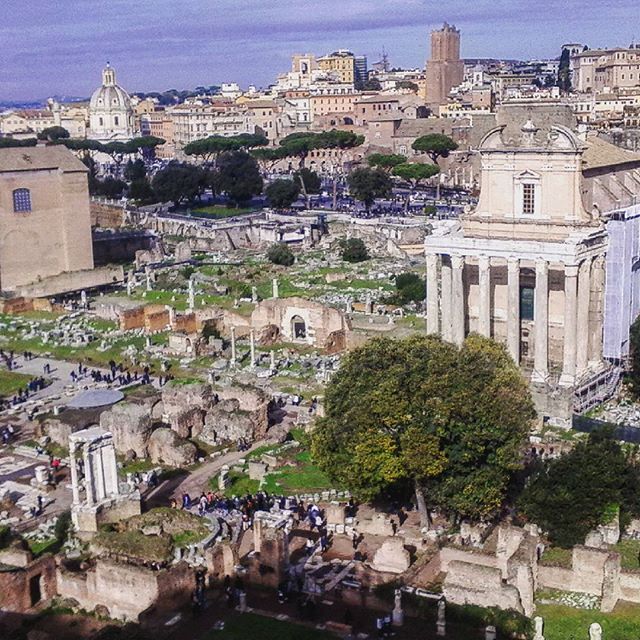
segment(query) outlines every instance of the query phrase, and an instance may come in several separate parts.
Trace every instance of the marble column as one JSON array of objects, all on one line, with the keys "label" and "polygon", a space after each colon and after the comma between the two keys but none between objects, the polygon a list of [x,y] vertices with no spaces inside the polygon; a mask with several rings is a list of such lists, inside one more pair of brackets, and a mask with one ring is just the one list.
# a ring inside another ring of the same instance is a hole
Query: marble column
[{"label": "marble column", "polygon": [[83,454],[85,482],[86,501],[88,505],[94,505],[94,483],[91,457],[88,449],[88,445],[85,444]]},{"label": "marble column", "polygon": [[452,265],[452,291],[451,304],[452,326],[452,338],[454,343],[458,345],[462,344],[465,338],[464,287],[463,273],[464,269],[464,256],[455,255],[451,257]]},{"label": "marble column", "polygon": [[605,272],[605,259],[602,254],[594,259],[592,267],[592,272],[591,276],[593,284],[591,305],[595,308],[591,323],[590,331],[591,337],[589,349],[589,367],[595,369],[599,368],[602,364],[603,342],[604,304]]},{"label": "marble column", "polygon": [[92,456],[95,462],[96,480],[96,500],[99,502],[103,500],[106,496],[106,484],[104,466],[105,462],[103,456],[103,447],[101,446],[94,450]]},{"label": "marble column", "polygon": [[576,340],[577,318],[577,289],[578,265],[565,265],[565,274],[564,291],[565,295],[564,308],[564,328],[563,351],[563,368],[560,380],[560,384],[564,386],[571,386],[575,384],[576,370]]},{"label": "marble column", "polygon": [[231,365],[235,365],[236,361],[236,344],[235,327],[232,326],[230,329],[231,337],[231,359],[230,361]]},{"label": "marble column", "polygon": [[438,268],[439,256],[436,254],[430,254],[426,256],[427,270],[427,332],[431,334],[438,334],[440,329],[439,316],[438,291]]},{"label": "marble column", "polygon": [[564,287],[565,291],[564,314],[563,364],[562,374],[559,383],[564,386],[572,386],[575,384],[576,370],[576,339],[577,317],[577,289],[578,265],[565,265],[565,280]]},{"label": "marble column", "polygon": [[76,448],[75,443],[71,442],[69,449],[69,457],[71,478],[72,488],[73,504],[76,505],[80,503],[79,490],[79,482],[77,466],[76,455]]},{"label": "marble column", "polygon": [[535,339],[534,370],[532,376],[532,381],[542,383],[546,382],[549,374],[548,371],[548,264],[546,260],[541,259],[536,262],[536,278],[534,298],[534,321]]},{"label": "marble column", "polygon": [[441,326],[440,331],[443,339],[450,342],[453,340],[452,331],[452,271],[450,262],[443,258],[441,265],[441,280],[442,284],[441,299]]},{"label": "marble column", "polygon": [[478,332],[485,337],[491,337],[491,300],[490,277],[490,257],[481,255],[478,259],[479,281],[479,297],[478,306],[479,310],[478,325]]},{"label": "marble column", "polygon": [[588,366],[589,351],[590,317],[591,270],[592,258],[587,258],[581,264],[579,268],[578,276],[577,325],[577,356],[576,373],[579,378],[585,372]]},{"label": "marble column", "polygon": [[519,365],[520,359],[521,326],[520,315],[520,262],[518,258],[510,256],[507,260],[507,271],[508,275],[507,288],[507,307],[506,311],[507,319],[507,345],[509,353],[515,362]]},{"label": "marble column", "polygon": [[255,341],[255,336],[254,331],[255,330],[251,329],[250,334],[250,366],[253,368],[256,364]]}]

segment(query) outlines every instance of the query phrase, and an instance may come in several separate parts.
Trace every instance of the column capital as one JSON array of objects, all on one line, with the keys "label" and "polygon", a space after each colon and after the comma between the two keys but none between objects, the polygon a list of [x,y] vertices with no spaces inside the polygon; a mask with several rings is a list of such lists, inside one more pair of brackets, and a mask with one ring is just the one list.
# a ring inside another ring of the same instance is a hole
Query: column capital
[{"label": "column capital", "polygon": [[487,270],[490,268],[491,260],[489,256],[484,255],[480,255],[479,257],[478,255],[478,265],[480,269]]},{"label": "column capital", "polygon": [[437,266],[439,255],[435,253],[430,253],[426,255],[426,261],[429,266],[433,266],[433,267]]},{"label": "column capital", "polygon": [[455,269],[462,269],[464,266],[465,261],[465,257],[461,255],[451,255],[451,260],[452,268]]},{"label": "column capital", "polygon": [[565,277],[574,278],[578,276],[579,265],[573,264],[568,264],[570,265],[565,265],[564,269],[565,273]]},{"label": "column capital", "polygon": [[518,257],[514,256],[509,256],[507,259],[507,263],[508,271],[510,272],[514,272],[520,269],[520,260]]},{"label": "column capital", "polygon": [[536,267],[536,274],[545,275],[547,274],[549,269],[549,265],[548,261],[542,258],[536,259],[535,269]]}]

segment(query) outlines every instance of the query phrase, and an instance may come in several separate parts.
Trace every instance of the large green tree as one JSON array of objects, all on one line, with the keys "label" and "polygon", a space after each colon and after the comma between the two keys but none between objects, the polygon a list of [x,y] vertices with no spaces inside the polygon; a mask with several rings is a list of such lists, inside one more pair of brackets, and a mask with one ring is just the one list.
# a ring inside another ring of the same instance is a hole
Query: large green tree
[{"label": "large green tree", "polygon": [[630,366],[627,378],[630,390],[632,394],[636,399],[640,399],[640,316],[631,324],[629,336],[630,352]]},{"label": "large green tree", "polygon": [[32,147],[37,145],[38,139],[34,137],[35,138],[22,139],[18,139],[7,137],[0,137],[0,148],[25,147]]},{"label": "large green tree", "polygon": [[262,193],[263,182],[257,161],[245,151],[230,151],[222,154],[219,158],[217,164],[217,172],[215,180],[218,192],[225,192],[230,200],[237,205],[249,201],[254,196]]},{"label": "large green tree", "polygon": [[185,202],[192,201],[201,194],[205,186],[206,173],[200,168],[189,164],[173,161],[154,175],[152,182],[152,188],[158,199],[163,202],[172,201],[176,207]]},{"label": "large green tree", "polygon": [[[428,179],[436,175],[440,172],[439,166],[434,164],[410,163],[403,163],[393,167],[392,174],[410,183],[412,190],[416,190],[417,186],[424,180]],[[410,198],[408,194],[405,200],[405,212],[408,211]]]},{"label": "large green tree", "polygon": [[347,487],[360,499],[369,500],[397,491],[414,491],[424,525],[428,522],[428,509],[436,507],[452,515],[477,519],[492,516],[501,508],[512,476],[522,465],[522,449],[534,412],[527,384],[503,346],[479,335],[470,335],[460,349],[433,336],[414,336],[403,340],[375,339],[349,353],[327,387],[326,396],[326,416],[319,420],[312,436],[313,457],[329,476]]},{"label": "large green tree", "polygon": [[[443,134],[433,133],[418,137],[412,144],[412,148],[416,151],[426,153],[435,165],[438,165],[438,159],[448,157],[451,151],[457,150],[458,146],[456,142],[448,136]],[[440,181],[438,180],[436,185],[437,199],[440,199]]]},{"label": "large green tree", "polygon": [[416,151],[423,152],[427,154],[434,164],[438,164],[438,158],[447,158],[450,153],[458,148],[458,144],[448,136],[443,134],[433,133],[418,137],[412,144],[412,148]]},{"label": "large green tree", "polygon": [[215,164],[222,153],[233,151],[238,151],[251,149],[268,146],[268,140],[263,134],[247,134],[232,136],[225,136],[215,135],[188,143],[184,148],[184,153],[187,155],[198,157],[208,164]]},{"label": "large green tree", "polygon": [[560,59],[558,70],[557,84],[561,91],[565,93],[570,92],[571,88],[570,61],[570,51],[567,49],[563,49]]},{"label": "large green tree", "polygon": [[41,132],[37,136],[39,140],[47,141],[51,142],[63,139],[68,139],[70,136],[69,131],[63,127],[59,126],[52,126],[45,129]]},{"label": "large green tree", "polygon": [[519,500],[520,511],[547,532],[552,542],[567,548],[577,544],[584,544],[586,534],[599,525],[607,523],[619,508],[623,527],[630,517],[640,513],[640,485],[637,464],[627,457],[619,443],[614,440],[609,431],[591,433],[588,440],[580,442],[569,452],[558,458],[540,464],[529,480]]},{"label": "large green tree", "polygon": [[405,156],[398,154],[389,154],[375,153],[367,156],[367,162],[370,167],[379,168],[389,172],[395,167],[404,163],[406,163],[407,160]]},{"label": "large green tree", "polygon": [[380,169],[358,168],[353,171],[348,175],[347,180],[351,195],[364,203],[367,211],[369,211],[376,198],[381,198],[390,197],[392,190],[392,186],[390,178],[386,172]]},{"label": "large green tree", "polygon": [[300,183],[286,179],[278,179],[269,184],[265,189],[265,193],[271,206],[278,209],[282,209],[290,207],[297,199],[300,193]]}]

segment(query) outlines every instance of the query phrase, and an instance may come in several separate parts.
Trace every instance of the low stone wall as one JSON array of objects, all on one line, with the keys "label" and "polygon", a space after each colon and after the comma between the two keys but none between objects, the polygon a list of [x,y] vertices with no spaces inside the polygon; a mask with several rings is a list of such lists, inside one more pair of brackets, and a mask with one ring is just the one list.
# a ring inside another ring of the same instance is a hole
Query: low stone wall
[{"label": "low stone wall", "polygon": [[78,291],[85,289],[90,289],[124,281],[124,272],[122,266],[109,266],[94,269],[66,272],[45,278],[40,281],[15,288],[15,293],[25,297],[47,297],[63,293]]},{"label": "low stone wall", "polygon": [[623,572],[625,571],[619,573],[619,593],[620,599],[631,602],[640,603],[640,573]]},{"label": "low stone wall", "polygon": [[460,605],[471,604],[484,607],[498,607],[504,609],[511,609],[524,613],[518,589],[514,586],[504,583],[500,569],[493,567],[454,560],[448,563],[448,572],[444,585],[443,592],[447,601]]},{"label": "low stone wall", "polygon": [[441,571],[446,573],[449,569],[450,562],[460,562],[493,568],[498,568],[498,558],[488,554],[447,547],[445,547],[439,552]]},{"label": "low stone wall", "polygon": [[177,604],[188,599],[193,587],[193,573],[185,563],[181,563],[167,570],[156,571],[146,568],[100,559],[94,568],[84,573],[73,573],[59,569],[57,577],[58,593],[61,597],[76,599],[82,608],[91,611],[97,606],[107,607],[110,617],[137,622],[142,613],[161,599],[175,598]]}]

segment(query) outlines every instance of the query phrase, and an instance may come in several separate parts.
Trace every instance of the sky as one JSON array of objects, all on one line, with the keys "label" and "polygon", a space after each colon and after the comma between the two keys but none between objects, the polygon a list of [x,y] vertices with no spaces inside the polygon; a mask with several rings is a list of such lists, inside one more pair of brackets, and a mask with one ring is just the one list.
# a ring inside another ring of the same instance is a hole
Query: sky
[{"label": "sky", "polygon": [[101,70],[108,60],[117,71],[118,81],[128,92],[191,88],[235,81],[244,87],[253,84],[267,87],[278,74],[289,70],[291,54],[311,52],[321,55],[342,47],[367,56],[371,65],[385,48],[393,65],[407,68],[422,67],[428,55],[428,33],[448,20],[462,31],[462,57],[530,58],[556,57],[563,42],[583,42],[591,47],[626,46],[637,36],[640,40],[640,0],[384,0],[1,0],[0,41],[0,101],[40,99],[51,95],[88,96],[100,84]]}]

